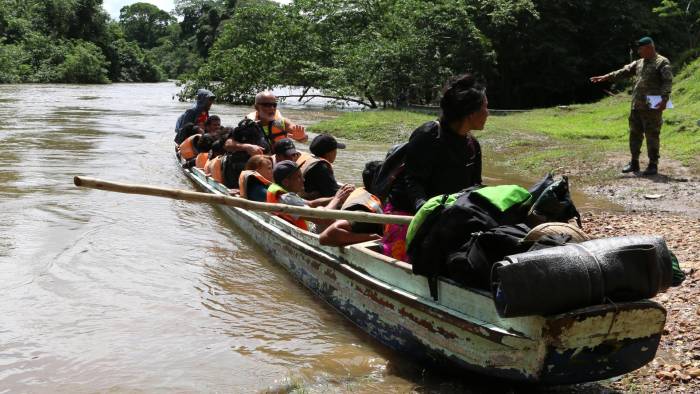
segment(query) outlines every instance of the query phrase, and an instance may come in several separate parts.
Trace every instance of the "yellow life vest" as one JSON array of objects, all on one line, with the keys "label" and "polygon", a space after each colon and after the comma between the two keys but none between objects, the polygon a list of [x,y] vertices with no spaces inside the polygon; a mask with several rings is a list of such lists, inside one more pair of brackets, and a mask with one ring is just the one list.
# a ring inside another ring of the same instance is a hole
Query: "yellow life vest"
[{"label": "yellow life vest", "polygon": [[[278,141],[282,139],[287,137],[288,132],[286,130],[286,120],[277,109],[273,122],[272,120],[269,124],[261,124],[265,134],[266,138],[273,144]],[[260,119],[257,111],[254,111],[247,115],[247,118],[257,121],[260,121]]]},{"label": "yellow life vest", "polygon": [[[267,196],[267,203],[279,203],[279,199],[281,195],[288,193],[285,189],[277,184],[273,183],[268,187]],[[281,213],[274,213],[278,216],[286,221],[293,224],[299,228],[308,231],[308,224],[303,219],[299,218],[295,218],[289,214]]]}]

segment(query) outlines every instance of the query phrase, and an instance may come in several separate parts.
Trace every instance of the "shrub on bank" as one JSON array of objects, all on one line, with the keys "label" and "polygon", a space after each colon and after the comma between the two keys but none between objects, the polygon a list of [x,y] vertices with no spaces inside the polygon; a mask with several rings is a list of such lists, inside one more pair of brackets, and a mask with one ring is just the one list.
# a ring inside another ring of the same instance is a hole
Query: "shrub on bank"
[{"label": "shrub on bank", "polygon": [[97,46],[91,43],[82,41],[79,41],[69,46],[63,62],[57,66],[57,73],[59,82],[72,83],[108,83],[107,72],[107,62],[105,57]]}]

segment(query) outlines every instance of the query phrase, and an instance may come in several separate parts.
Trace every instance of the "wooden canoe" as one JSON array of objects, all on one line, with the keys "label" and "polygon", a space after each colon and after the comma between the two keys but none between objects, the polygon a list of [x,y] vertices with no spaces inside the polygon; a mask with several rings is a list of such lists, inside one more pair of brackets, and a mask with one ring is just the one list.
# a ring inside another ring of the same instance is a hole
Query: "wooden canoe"
[{"label": "wooden canoe", "polygon": [[[654,358],[665,323],[666,311],[660,304],[649,300],[593,306],[553,316],[534,316],[511,318],[500,318],[488,292],[461,286],[447,278],[438,281],[439,302],[431,298],[426,278],[412,274],[410,265],[379,254],[378,243],[371,242],[339,248],[320,245],[317,235],[297,228],[270,214],[253,212],[221,205],[222,210],[236,226],[249,235],[270,257],[283,266],[305,286],[368,334],[388,347],[419,362],[453,371],[466,370],[505,379],[552,384],[567,384],[595,381],[621,375],[642,367]],[[202,191],[228,195],[228,190],[195,167],[184,172]]]}]

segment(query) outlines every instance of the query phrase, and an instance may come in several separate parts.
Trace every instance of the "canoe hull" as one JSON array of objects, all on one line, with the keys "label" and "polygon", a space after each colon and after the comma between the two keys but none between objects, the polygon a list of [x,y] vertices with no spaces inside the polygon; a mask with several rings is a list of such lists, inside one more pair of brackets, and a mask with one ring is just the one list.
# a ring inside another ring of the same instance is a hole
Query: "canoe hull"
[{"label": "canoe hull", "polygon": [[[640,367],[653,359],[665,320],[665,309],[650,301],[624,304],[632,312],[642,314],[646,319],[644,329],[628,330],[629,320],[636,317],[617,309],[594,307],[586,311],[561,315],[554,318],[531,317],[522,319],[528,335],[509,326],[502,327],[484,320],[497,320],[486,316],[476,317],[436,304],[427,297],[418,296],[374,277],[343,258],[342,252],[332,253],[308,242],[309,236],[289,227],[279,219],[265,214],[257,214],[222,205],[222,211],[276,261],[293,274],[299,281],[368,334],[386,346],[421,363],[435,365],[444,370],[453,371],[467,370],[495,377],[520,381],[563,384],[598,380],[620,375]],[[216,185],[196,171],[185,171],[200,188],[215,193],[220,192]],[[488,310],[490,315],[496,316],[492,301],[485,297],[477,298],[480,310]],[[352,255],[352,259],[367,258],[364,253]],[[367,268],[382,261],[366,261]]]}]

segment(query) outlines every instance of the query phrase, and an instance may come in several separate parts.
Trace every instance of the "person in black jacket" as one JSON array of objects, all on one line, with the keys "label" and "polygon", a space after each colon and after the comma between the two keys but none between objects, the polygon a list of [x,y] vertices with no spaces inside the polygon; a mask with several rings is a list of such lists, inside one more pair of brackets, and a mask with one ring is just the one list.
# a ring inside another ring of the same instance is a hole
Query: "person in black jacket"
[{"label": "person in black jacket", "polygon": [[[471,131],[483,129],[489,114],[485,88],[472,74],[465,74],[455,78],[447,85],[440,103],[441,113],[439,120],[425,123],[414,131],[405,147],[405,158],[404,167],[400,175],[393,181],[384,213],[396,215],[414,215],[428,199],[438,195],[455,193],[471,186],[482,184],[481,147]],[[382,253],[399,260],[408,261],[405,244],[408,225],[386,225],[382,241]]]},{"label": "person in black jacket", "polygon": [[482,130],[489,115],[487,99],[484,86],[471,74],[465,74],[455,78],[447,85],[440,103],[441,113],[439,120],[426,123],[415,130],[410,137],[407,147],[403,179],[398,182],[395,189],[404,189],[398,194],[393,189],[389,199],[397,209],[415,213],[430,198],[438,195],[455,193],[468,187],[482,184],[482,164],[481,149],[478,141],[473,135],[473,131]]}]

